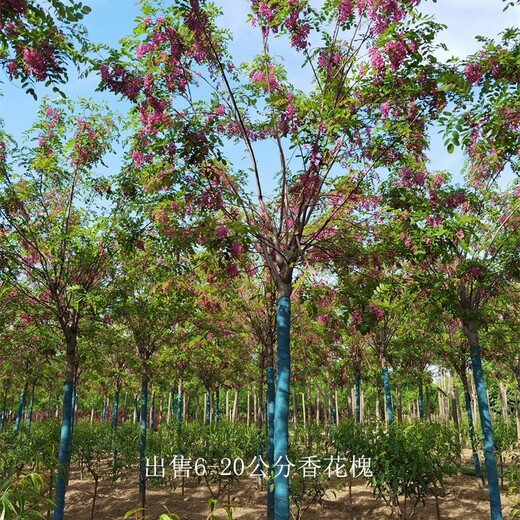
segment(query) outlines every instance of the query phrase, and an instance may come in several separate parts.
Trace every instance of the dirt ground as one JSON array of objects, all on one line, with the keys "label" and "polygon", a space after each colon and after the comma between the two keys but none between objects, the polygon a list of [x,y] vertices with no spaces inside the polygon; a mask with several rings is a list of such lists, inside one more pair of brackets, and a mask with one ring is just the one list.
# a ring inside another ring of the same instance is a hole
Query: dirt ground
[{"label": "dirt ground", "polygon": [[[338,519],[356,520],[360,519],[383,520],[392,518],[391,511],[382,500],[374,498],[371,490],[363,479],[354,479],[352,488],[353,508],[349,506],[348,485],[342,489],[329,491],[322,504],[311,506],[303,516],[303,520],[316,518],[333,520]],[[205,482],[198,484],[192,479],[186,481],[183,497],[181,487],[181,480],[178,478],[177,487],[157,486],[149,486],[147,492],[147,501],[149,509],[148,520],[157,520],[160,514],[166,512],[175,513],[185,520],[206,520],[208,516],[208,501],[212,496]],[[488,492],[475,477],[460,475],[445,479],[445,495],[439,498],[440,514],[443,520],[460,519],[485,520],[489,518]],[[122,520],[126,512],[138,506],[137,477],[129,475],[126,480],[117,482],[114,486],[111,482],[100,481],[94,520]],[[245,478],[233,484],[230,494],[233,519],[248,520],[263,520],[265,516],[266,491],[257,489],[255,478]],[[67,495],[65,520],[90,520],[94,485],[93,481],[86,478],[81,481],[79,470],[72,473]],[[422,520],[436,520],[435,499],[428,499],[424,508],[420,503],[414,518]],[[510,502],[505,489],[502,493],[502,503],[504,507],[504,519],[510,518]],[[227,519],[224,507],[217,507],[214,514],[221,519]],[[227,504],[227,490],[223,490],[218,501],[218,506]]]}]

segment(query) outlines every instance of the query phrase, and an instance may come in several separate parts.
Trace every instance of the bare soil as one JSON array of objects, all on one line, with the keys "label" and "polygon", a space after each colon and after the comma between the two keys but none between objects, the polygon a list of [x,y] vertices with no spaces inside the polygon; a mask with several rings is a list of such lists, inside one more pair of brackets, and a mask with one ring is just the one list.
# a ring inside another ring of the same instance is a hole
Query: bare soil
[{"label": "bare soil", "polygon": [[[345,478],[342,488],[330,490],[321,504],[312,505],[303,516],[303,520],[317,518],[331,520],[337,519],[358,520],[362,519],[383,520],[392,518],[392,512],[382,499],[373,498],[371,489],[363,479],[354,479],[352,490],[352,508],[349,503],[348,484]],[[149,485],[147,491],[148,520],[157,520],[161,513],[175,513],[185,520],[206,520],[208,516],[208,502],[212,496],[207,485],[192,479],[185,479],[184,496],[181,487],[181,478],[169,485]],[[439,498],[440,517],[444,520],[458,519],[485,520],[489,519],[488,493],[479,480],[471,476],[459,475],[446,479],[444,495]],[[137,473],[113,484],[109,481],[100,481],[94,520],[122,520],[126,512],[138,506]],[[263,520],[266,516],[266,490],[258,489],[254,478],[244,478],[233,483],[229,493],[233,519],[246,520]],[[66,501],[65,520],[87,520],[91,518],[94,483],[89,479],[80,480],[80,471],[74,471],[71,475]],[[429,498],[425,506],[418,504],[414,518],[421,520],[437,520],[435,499]],[[225,506],[228,499],[227,489],[223,489],[219,497],[215,515],[226,520]],[[505,488],[501,494],[505,520],[510,517],[510,501]],[[212,492],[218,492],[215,485]],[[134,515],[129,518],[139,518]]]}]

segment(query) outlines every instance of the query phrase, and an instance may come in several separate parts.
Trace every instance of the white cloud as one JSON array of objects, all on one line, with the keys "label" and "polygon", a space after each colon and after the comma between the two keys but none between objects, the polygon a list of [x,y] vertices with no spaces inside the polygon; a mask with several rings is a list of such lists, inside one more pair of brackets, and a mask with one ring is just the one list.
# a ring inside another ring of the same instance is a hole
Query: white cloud
[{"label": "white cloud", "polygon": [[436,21],[449,27],[439,35],[437,41],[445,43],[450,52],[439,52],[439,57],[444,59],[451,56],[462,57],[475,52],[479,49],[481,44],[474,37],[478,35],[495,38],[506,28],[520,25],[520,6],[515,6],[504,12],[505,1],[497,0],[440,0],[436,2],[422,2],[419,7],[422,12],[434,15]]}]

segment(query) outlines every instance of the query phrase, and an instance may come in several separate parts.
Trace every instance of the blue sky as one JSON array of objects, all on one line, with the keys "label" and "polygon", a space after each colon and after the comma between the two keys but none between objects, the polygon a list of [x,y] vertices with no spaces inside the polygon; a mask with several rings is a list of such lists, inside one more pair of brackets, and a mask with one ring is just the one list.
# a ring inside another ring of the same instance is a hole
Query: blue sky
[{"label": "blue sky", "polygon": [[[450,50],[450,55],[463,56],[478,49],[479,44],[474,39],[474,35],[495,36],[506,27],[520,26],[520,6],[514,7],[503,13],[504,3],[500,0],[441,0],[437,2],[423,1],[420,7],[422,11],[435,15],[436,21],[448,25],[448,29],[440,36]],[[84,22],[89,32],[90,39],[95,42],[105,42],[115,46],[120,38],[130,33],[133,27],[135,18],[139,13],[139,7],[129,0],[86,0],[93,10]],[[3,72],[0,74],[2,97],[0,97],[0,116],[4,121],[6,131],[19,138],[23,130],[29,128],[34,120],[38,104],[20,88],[10,83]],[[246,21],[248,0],[220,0],[216,2],[223,7],[225,14],[223,21],[234,33],[240,60],[248,59],[258,52],[259,32],[252,29]],[[431,169],[448,169],[453,172],[459,171],[462,165],[461,153],[448,154],[444,149],[440,136],[432,132]],[[63,88],[70,98],[81,96],[96,99],[106,99],[114,106],[118,105],[112,95],[93,93],[98,81],[96,77],[78,80],[72,70],[71,81]],[[290,51],[282,46],[278,52],[286,54],[286,65],[290,67]],[[40,97],[45,93],[45,89],[38,87],[37,92]],[[111,159],[111,167],[117,167],[117,159]],[[440,53],[438,57],[447,58],[446,54]]]}]

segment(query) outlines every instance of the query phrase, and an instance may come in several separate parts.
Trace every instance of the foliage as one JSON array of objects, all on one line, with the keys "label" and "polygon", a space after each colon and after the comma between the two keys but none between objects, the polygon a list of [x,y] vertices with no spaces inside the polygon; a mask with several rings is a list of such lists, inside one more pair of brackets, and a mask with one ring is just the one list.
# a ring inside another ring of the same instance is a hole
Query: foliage
[{"label": "foliage", "polygon": [[11,471],[5,474],[0,484],[0,520],[24,520],[45,519],[43,513],[52,504],[49,500],[42,497],[43,477],[37,473],[29,473],[18,475]]},{"label": "foliage", "polygon": [[81,2],[53,0],[48,2],[32,0],[11,0],[0,3],[0,63],[11,80],[20,80],[22,88],[27,88],[27,92],[35,97],[34,81],[45,82],[46,86],[53,85],[54,91],[59,91],[57,85],[68,82],[67,65],[69,61],[79,64],[85,62],[87,45],[86,30],[79,22],[92,10]]},{"label": "foliage", "polygon": [[395,512],[400,519],[412,518],[419,503],[424,503],[427,496],[436,495],[442,487],[444,475],[452,473],[454,456],[454,433],[450,428],[442,424],[428,424],[415,422],[410,424],[391,423],[386,431],[381,430],[372,436],[367,456],[371,457],[373,477],[369,481],[374,490],[374,495],[384,500]]}]

